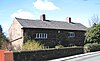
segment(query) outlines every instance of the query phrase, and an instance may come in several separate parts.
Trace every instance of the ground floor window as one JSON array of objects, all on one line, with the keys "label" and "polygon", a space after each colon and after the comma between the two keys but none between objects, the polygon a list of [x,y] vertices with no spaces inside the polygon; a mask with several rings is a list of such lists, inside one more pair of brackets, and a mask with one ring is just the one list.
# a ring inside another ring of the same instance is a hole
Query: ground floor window
[{"label": "ground floor window", "polygon": [[75,33],[73,32],[69,32],[68,35],[68,37],[73,37],[71,38],[75,37]]},{"label": "ground floor window", "polygon": [[36,33],[35,36],[36,39],[47,39],[48,35],[45,33]]}]

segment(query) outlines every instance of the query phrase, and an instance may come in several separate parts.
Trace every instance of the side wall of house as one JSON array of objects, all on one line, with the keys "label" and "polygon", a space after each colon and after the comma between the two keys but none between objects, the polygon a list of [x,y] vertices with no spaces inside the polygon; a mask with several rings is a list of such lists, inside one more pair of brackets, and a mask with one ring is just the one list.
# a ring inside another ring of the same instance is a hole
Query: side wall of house
[{"label": "side wall of house", "polygon": [[[20,38],[23,36],[23,32],[22,31],[21,26],[17,20],[15,18],[13,22],[13,23],[10,28],[8,32],[9,32],[9,39],[11,42],[13,48],[16,49],[22,48],[21,47],[23,43],[23,38]],[[19,39],[18,40],[18,38],[19,38]]]},{"label": "side wall of house", "polygon": [[[25,35],[27,39],[29,39],[35,40],[40,42],[44,44],[45,46],[54,47],[57,45],[61,44],[65,46],[76,45],[84,45],[84,40],[85,36],[84,35],[85,31],[74,31],[68,30],[70,31],[66,30],[61,30],[47,29],[24,29],[24,37]],[[47,38],[40,39],[38,38],[37,40],[36,35],[36,33],[43,33],[47,34]],[[72,38],[68,36],[69,32],[74,32],[75,33],[75,37]],[[28,38],[27,37],[28,35]],[[26,40],[26,39],[25,38],[25,40]]]}]

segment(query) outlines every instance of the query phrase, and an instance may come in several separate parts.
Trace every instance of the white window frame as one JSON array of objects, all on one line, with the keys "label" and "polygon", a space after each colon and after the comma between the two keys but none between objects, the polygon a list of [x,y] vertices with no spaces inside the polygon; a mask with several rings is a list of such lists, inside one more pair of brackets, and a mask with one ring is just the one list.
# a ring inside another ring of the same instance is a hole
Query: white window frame
[{"label": "white window frame", "polygon": [[36,33],[35,35],[35,39],[47,39],[48,38],[48,34],[44,33]]},{"label": "white window frame", "polygon": [[75,36],[75,32],[69,32],[68,35],[69,33],[68,37],[74,38]]},{"label": "white window frame", "polygon": [[38,33],[36,33],[35,36],[35,38],[38,38]]}]

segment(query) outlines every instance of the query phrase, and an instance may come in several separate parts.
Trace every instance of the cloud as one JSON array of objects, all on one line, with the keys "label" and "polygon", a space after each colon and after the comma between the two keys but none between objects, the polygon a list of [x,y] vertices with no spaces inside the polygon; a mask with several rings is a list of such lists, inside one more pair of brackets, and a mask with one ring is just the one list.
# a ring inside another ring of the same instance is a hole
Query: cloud
[{"label": "cloud", "polygon": [[27,19],[33,19],[34,16],[31,12],[25,11],[21,9],[18,9],[20,10],[16,10],[18,11],[14,13],[11,15],[11,18],[15,18],[15,17]]},{"label": "cloud", "polygon": [[54,3],[47,1],[49,0],[36,0],[33,4],[36,9],[43,10],[53,10],[60,9],[58,7],[53,4]]}]

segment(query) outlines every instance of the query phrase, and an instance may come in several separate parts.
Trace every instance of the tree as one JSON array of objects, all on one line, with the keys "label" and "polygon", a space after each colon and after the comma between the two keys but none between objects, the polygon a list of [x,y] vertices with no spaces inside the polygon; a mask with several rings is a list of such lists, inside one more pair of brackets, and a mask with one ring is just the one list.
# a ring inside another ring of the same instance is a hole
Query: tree
[{"label": "tree", "polygon": [[7,48],[8,39],[6,37],[2,31],[2,26],[0,24],[0,49],[4,49]]},{"label": "tree", "polygon": [[2,37],[0,32],[0,48],[1,50],[2,42]]},{"label": "tree", "polygon": [[2,46],[2,28],[0,24],[0,50]]},{"label": "tree", "polygon": [[94,25],[90,28],[88,29],[85,35],[86,36],[85,39],[85,43],[100,43],[100,23],[96,24],[95,22]]},{"label": "tree", "polygon": [[93,26],[94,23],[98,24],[100,20],[99,21],[99,16],[98,15],[94,15],[90,18],[92,19],[89,19],[89,25],[92,26]]}]

